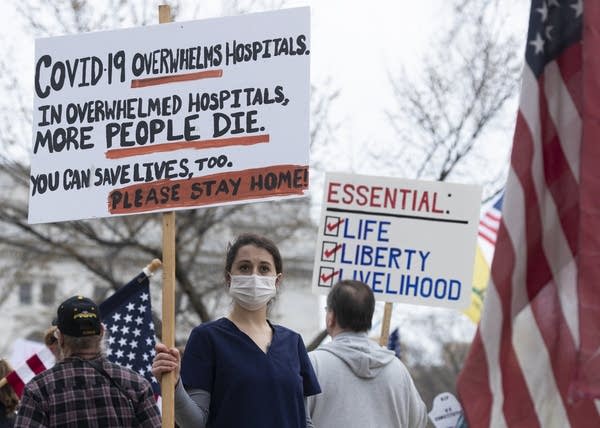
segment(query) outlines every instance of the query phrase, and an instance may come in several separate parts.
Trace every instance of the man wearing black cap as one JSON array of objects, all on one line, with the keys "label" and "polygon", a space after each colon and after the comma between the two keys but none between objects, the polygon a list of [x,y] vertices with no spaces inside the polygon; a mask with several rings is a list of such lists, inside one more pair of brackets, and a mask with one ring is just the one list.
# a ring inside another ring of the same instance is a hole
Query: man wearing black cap
[{"label": "man wearing black cap", "polygon": [[74,296],[63,302],[58,308],[56,322],[58,343],[64,358],[54,366],[36,376],[26,385],[15,423],[15,427],[148,427],[160,427],[162,423],[150,383],[137,373],[109,361],[103,356],[102,343],[104,327],[101,322],[98,306],[90,299],[80,296]]}]

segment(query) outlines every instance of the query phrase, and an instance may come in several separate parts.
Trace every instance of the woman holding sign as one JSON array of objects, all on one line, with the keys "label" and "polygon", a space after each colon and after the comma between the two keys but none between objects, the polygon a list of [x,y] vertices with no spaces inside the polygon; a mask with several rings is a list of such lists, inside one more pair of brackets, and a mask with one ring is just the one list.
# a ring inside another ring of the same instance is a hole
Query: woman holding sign
[{"label": "woman holding sign", "polygon": [[300,428],[312,425],[305,411],[305,397],[318,394],[320,388],[300,335],[284,327],[272,324],[267,318],[267,306],[275,296],[282,279],[282,260],[278,249],[272,241],[254,234],[243,234],[227,249],[225,275],[228,291],[233,300],[233,308],[228,316],[196,327],[191,333],[181,362],[178,350],[158,343],[152,371],[159,381],[163,373],[174,371],[177,381],[175,395],[175,418],[180,427],[223,427]]}]

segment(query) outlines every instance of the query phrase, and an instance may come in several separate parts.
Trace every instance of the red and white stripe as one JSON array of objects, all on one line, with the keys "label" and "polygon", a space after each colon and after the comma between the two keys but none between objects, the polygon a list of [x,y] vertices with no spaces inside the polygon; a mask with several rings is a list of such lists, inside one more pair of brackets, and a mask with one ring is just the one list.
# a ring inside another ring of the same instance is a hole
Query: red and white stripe
[{"label": "red and white stripe", "polygon": [[52,352],[48,347],[44,346],[32,356],[27,359],[25,363],[24,363],[8,374],[6,376],[6,381],[13,389],[18,396],[21,397],[26,383],[30,381],[34,376],[53,366],[55,363],[55,358]]},{"label": "red and white stripe", "polygon": [[491,264],[500,225],[501,217],[501,211],[496,208],[499,199],[503,197],[500,193],[487,208],[480,218],[478,229],[478,244],[488,268]]},{"label": "red and white stripe", "polygon": [[[510,170],[504,197],[502,215],[482,318],[468,358],[459,379],[458,390],[470,427],[585,427],[600,426],[600,407],[595,399],[600,398],[600,371],[584,373],[599,365],[582,365],[582,350],[600,352],[600,304],[591,312],[582,296],[598,295],[598,267],[592,281],[583,282],[579,253],[582,246],[596,247],[595,266],[599,265],[600,240],[586,241],[586,233],[600,234],[600,209],[596,210],[595,229],[582,231],[580,201],[600,194],[599,172],[583,171],[585,167],[599,170],[600,150],[594,160],[581,158],[582,146],[599,143],[600,131],[591,136],[582,132],[585,127],[582,94],[582,69],[598,79],[600,68],[588,71],[583,64],[582,42],[569,46],[555,61],[548,64],[540,78],[536,78],[529,67],[524,67],[523,84]],[[600,32],[600,7],[587,1],[584,19],[584,40],[589,31]],[[580,181],[586,172],[595,175],[596,181],[584,187]],[[600,95],[599,91],[592,95],[598,105]],[[582,336],[590,343],[583,347]],[[600,113],[593,120],[600,120]]]},{"label": "red and white stripe", "polygon": [[485,241],[492,245],[495,245],[499,226],[500,225],[501,215],[489,209],[480,220],[478,231],[478,236]]}]

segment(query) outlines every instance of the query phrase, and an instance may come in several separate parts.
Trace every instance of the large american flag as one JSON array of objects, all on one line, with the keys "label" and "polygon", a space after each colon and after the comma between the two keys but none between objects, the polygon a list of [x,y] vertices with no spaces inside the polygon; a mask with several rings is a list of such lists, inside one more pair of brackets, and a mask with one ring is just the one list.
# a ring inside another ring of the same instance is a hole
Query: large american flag
[{"label": "large american flag", "polygon": [[159,385],[151,372],[152,363],[155,352],[154,348],[156,341],[154,325],[152,315],[148,274],[145,270],[99,305],[102,320],[106,327],[107,343],[107,357],[111,361],[136,371],[151,382],[157,398],[160,390]]},{"label": "large american flag", "polygon": [[458,381],[458,390],[470,427],[600,427],[599,383],[600,317],[600,143],[600,62],[600,4],[598,0],[585,2],[585,14],[582,0],[532,0],[520,105],[517,120],[509,175],[505,191],[502,214],[482,318],[468,357]]}]

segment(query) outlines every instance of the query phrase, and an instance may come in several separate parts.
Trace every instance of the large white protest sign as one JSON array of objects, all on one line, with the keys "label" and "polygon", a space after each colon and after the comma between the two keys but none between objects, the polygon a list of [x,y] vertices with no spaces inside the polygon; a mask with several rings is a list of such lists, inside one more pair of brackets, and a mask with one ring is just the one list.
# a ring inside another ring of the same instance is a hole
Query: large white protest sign
[{"label": "large white protest sign", "polygon": [[131,29],[38,39],[35,46],[34,110],[30,182],[29,223],[37,223],[173,210],[258,200],[302,196],[308,187],[310,58],[310,8],[297,8],[272,12],[198,21],[164,24]]},{"label": "large white protest sign", "polygon": [[332,285],[343,279],[361,280],[371,286],[377,300],[463,309],[470,304],[470,300],[481,192],[480,186],[344,174],[327,174],[313,275],[313,290],[323,294],[328,293]]}]

